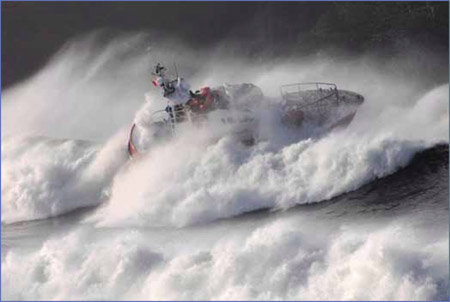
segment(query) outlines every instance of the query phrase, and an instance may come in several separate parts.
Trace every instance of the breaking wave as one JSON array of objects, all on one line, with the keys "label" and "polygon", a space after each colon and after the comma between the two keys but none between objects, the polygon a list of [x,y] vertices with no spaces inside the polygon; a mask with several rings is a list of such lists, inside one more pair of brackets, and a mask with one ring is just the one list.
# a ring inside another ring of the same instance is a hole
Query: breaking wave
[{"label": "breaking wave", "polygon": [[[441,142],[448,143],[448,83],[427,91],[414,88],[414,83],[387,78],[357,62],[346,62],[348,73],[345,82],[339,83],[364,95],[366,100],[350,127],[321,137],[306,137],[298,141],[288,140],[279,126],[268,119],[265,131],[270,139],[250,148],[237,144],[230,136],[211,142],[208,130],[194,134],[189,133],[154,149],[146,157],[128,164],[125,148],[127,127],[132,120],[131,111],[136,111],[139,100],[135,95],[142,90],[145,75],[141,56],[129,56],[128,48],[138,43],[132,39],[130,43],[112,43],[95,55],[86,56],[77,43],[60,54],[37,76],[5,93],[5,100],[2,105],[2,223],[53,217],[82,207],[101,205],[88,220],[100,226],[122,225],[181,226],[201,223],[263,208],[287,208],[300,204],[322,201],[359,188],[375,179],[384,177],[407,165],[415,153]],[[274,97],[275,87],[288,81],[300,81],[309,78],[339,79],[340,66],[326,61],[319,64],[293,62],[266,70],[251,65],[237,80],[254,82],[270,97]],[[220,81],[230,73],[227,63],[218,59],[209,74],[207,66],[192,77],[193,84],[202,84]],[[124,81],[110,75],[111,68],[120,69],[127,81],[112,93],[110,87],[116,87]],[[33,118],[19,126],[20,117],[33,105]],[[48,116],[48,109],[53,106],[58,108],[59,117]],[[135,97],[123,114],[118,113],[130,97]],[[93,143],[72,139],[76,137],[97,142]],[[62,89],[49,92],[49,86]],[[93,119],[92,111],[99,113]],[[88,133],[91,127],[96,134]],[[33,91],[40,92],[33,98]],[[50,137],[66,137],[61,140]],[[106,103],[113,98],[115,103]],[[87,118],[96,121],[87,123]],[[70,91],[65,97],[63,91]]]},{"label": "breaking wave", "polygon": [[136,231],[121,232],[113,237],[94,238],[89,231],[81,230],[74,231],[64,237],[47,240],[39,250],[25,255],[10,251],[2,261],[2,299],[9,300],[49,299],[62,300],[123,300],[289,300],[446,300],[448,296],[448,234],[427,236],[418,232],[414,223],[398,220],[375,230],[359,225],[345,225],[333,230],[310,227],[304,220],[292,219],[264,224],[244,235],[225,235],[211,246],[196,248],[191,239],[185,237],[182,245],[191,247],[174,254],[149,244],[150,240],[143,233]]},{"label": "breaking wave", "polygon": [[[190,76],[192,86],[216,85],[233,79],[236,83],[251,82],[260,87],[269,100],[276,100],[278,85],[304,81],[336,81],[339,88],[352,90],[365,96],[365,101],[350,126],[327,134],[293,133],[283,128],[268,114],[263,117],[264,140],[251,147],[241,145],[227,135],[214,140],[214,129],[204,129],[193,132],[186,128],[175,139],[152,149],[142,158],[130,161],[126,149],[128,130],[148,85],[148,55],[134,50],[143,43],[140,37],[128,37],[108,43],[104,48],[93,47],[92,40],[69,43],[43,70],[29,80],[3,92],[2,104],[1,197],[2,227],[1,300],[8,300],[319,300],[448,300],[448,182],[449,84],[430,87],[402,72],[397,63],[391,69],[365,57],[343,62],[323,58],[307,62],[296,60],[256,66],[235,58],[231,60],[184,51],[178,68]],[[205,224],[221,218],[228,218],[259,209],[285,209],[308,203],[314,204],[287,211],[275,211]],[[30,223],[14,223],[58,216],[85,207],[92,207],[73,221],[67,217]],[[152,106],[165,105],[156,99]]]},{"label": "breaking wave", "polygon": [[81,141],[54,139],[43,137],[34,137],[8,138],[2,140],[2,165],[1,169],[2,187],[1,193],[2,203],[1,223],[8,223],[53,217],[62,214],[84,207],[98,205],[105,200],[105,191],[120,166],[127,160],[122,143],[126,136],[120,135],[110,141],[103,147],[87,141]]}]

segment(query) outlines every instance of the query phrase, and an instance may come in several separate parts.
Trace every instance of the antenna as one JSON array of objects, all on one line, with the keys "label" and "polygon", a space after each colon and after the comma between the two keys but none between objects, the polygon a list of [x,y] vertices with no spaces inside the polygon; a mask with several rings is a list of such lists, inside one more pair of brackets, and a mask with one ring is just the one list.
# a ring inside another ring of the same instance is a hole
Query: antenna
[{"label": "antenna", "polygon": [[176,75],[177,80],[179,76],[178,73],[177,68],[175,62],[173,64],[174,66],[174,68]]}]

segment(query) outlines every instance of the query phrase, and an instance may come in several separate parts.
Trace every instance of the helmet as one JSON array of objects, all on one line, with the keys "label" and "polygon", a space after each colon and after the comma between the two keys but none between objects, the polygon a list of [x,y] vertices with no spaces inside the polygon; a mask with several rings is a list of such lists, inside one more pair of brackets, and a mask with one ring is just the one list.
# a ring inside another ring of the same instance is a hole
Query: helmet
[{"label": "helmet", "polygon": [[167,69],[159,63],[157,63],[157,65],[155,67],[155,74],[158,75],[164,76],[164,71]]},{"label": "helmet", "polygon": [[163,77],[156,77],[152,82],[154,86],[162,86],[164,82],[162,78]]}]

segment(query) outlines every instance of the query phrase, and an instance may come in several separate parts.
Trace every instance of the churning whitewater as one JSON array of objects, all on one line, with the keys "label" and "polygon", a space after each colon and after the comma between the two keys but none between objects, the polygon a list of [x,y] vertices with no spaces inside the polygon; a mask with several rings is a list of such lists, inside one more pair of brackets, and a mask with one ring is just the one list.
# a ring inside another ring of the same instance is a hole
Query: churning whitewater
[{"label": "churning whitewater", "polygon": [[[200,64],[193,52],[177,58],[178,69],[196,87],[227,82],[250,82],[261,88],[268,102],[279,102],[278,87],[284,83],[310,81],[336,82],[337,86],[364,94],[365,101],[349,126],[326,134],[309,128],[299,133],[282,127],[268,107],[261,110],[260,131],[264,139],[252,146],[243,145],[230,135],[216,136],[215,129],[185,129],[172,140],[154,147],[138,160],[130,160],[127,151],[128,130],[137,112],[141,115],[151,110],[164,108],[165,102],[150,85],[149,64],[157,60],[172,60],[175,56],[162,49],[146,53],[133,52],[142,42],[142,36],[120,38],[103,47],[96,45],[92,38],[74,41],[56,55],[45,68],[28,80],[3,92],[2,107],[1,188],[2,254],[2,300],[39,299],[302,299],[412,300],[448,299],[448,157],[438,156],[439,168],[421,182],[415,173],[408,183],[431,183],[421,191],[403,192],[412,200],[417,200],[416,210],[412,210],[404,203],[396,210],[386,206],[385,215],[367,215],[366,211],[379,211],[367,202],[372,197],[375,204],[393,205],[401,195],[384,195],[377,183],[388,177],[399,179],[403,169],[414,169],[416,157],[442,149],[448,154],[449,84],[423,85],[418,77],[402,74],[401,63],[393,71],[370,56],[340,62],[326,57],[307,61],[295,60],[253,66],[243,60],[222,58],[209,54],[207,63]],[[38,238],[27,243],[18,241],[21,236]],[[145,92],[154,97],[151,103],[144,101]],[[58,232],[51,229],[51,223],[59,225]],[[386,184],[395,193],[399,186]],[[426,159],[422,167],[434,163]],[[345,207],[352,201],[354,210]]]}]

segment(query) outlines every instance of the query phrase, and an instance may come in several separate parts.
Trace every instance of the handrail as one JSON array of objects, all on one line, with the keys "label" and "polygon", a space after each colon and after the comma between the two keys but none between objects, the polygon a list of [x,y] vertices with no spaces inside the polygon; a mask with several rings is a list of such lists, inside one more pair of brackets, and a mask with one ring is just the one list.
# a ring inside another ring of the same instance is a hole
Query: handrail
[{"label": "handrail", "polygon": [[300,91],[305,91],[301,89],[302,86],[311,85],[315,85],[316,90],[320,90],[321,89],[320,85],[330,86],[333,88],[329,88],[337,92],[337,85],[333,83],[319,82],[304,82],[302,83],[298,83],[288,84],[280,86],[280,93],[284,99],[288,94],[290,93],[286,92],[286,88],[291,87],[296,87],[297,89],[297,91],[293,93],[300,93]]},{"label": "handrail", "polygon": [[151,116],[153,117],[157,115],[157,114],[164,113],[167,115],[169,115],[166,110],[160,110],[152,112]]},{"label": "handrail", "polygon": [[302,83],[298,83],[288,84],[280,86],[280,93],[283,98],[289,93],[286,91],[288,87],[295,87],[297,88],[295,92],[296,93],[300,93],[300,91],[306,91],[301,86],[314,85],[316,90],[324,89],[323,88],[319,86],[331,86],[331,88],[328,88],[337,91],[337,87],[336,84],[332,83],[318,82],[304,82]]},{"label": "handrail", "polygon": [[282,85],[283,88],[283,86],[300,85],[308,85],[312,84],[327,85],[332,86],[336,88],[337,88],[337,85],[335,83],[321,82],[301,82],[299,83],[294,83]]},{"label": "handrail", "polygon": [[[175,130],[177,124],[184,121],[186,119],[190,121],[191,120],[191,116],[189,110],[186,110],[186,107],[170,106],[169,104],[169,110],[165,109],[156,111],[151,114],[151,119],[155,121],[170,122],[171,128],[174,135],[176,130],[176,128]],[[164,114],[164,117],[159,116],[159,120],[154,117],[162,114]]]},{"label": "handrail", "polygon": [[[305,101],[295,104],[301,108],[316,106],[320,106],[321,102],[334,96],[335,96],[338,103],[339,99],[338,90],[336,84],[331,83],[319,82],[306,82],[302,83],[297,83],[284,85],[280,87],[280,92],[284,100],[289,101],[296,101],[297,96],[299,102],[302,95],[302,91],[304,93],[310,91],[330,91],[330,93],[317,99],[310,102],[305,102]],[[288,92],[288,89],[293,87],[296,90]],[[303,87],[310,85],[309,89],[302,89]],[[325,88],[320,86],[328,86]],[[312,87],[310,86],[315,85]]]}]

